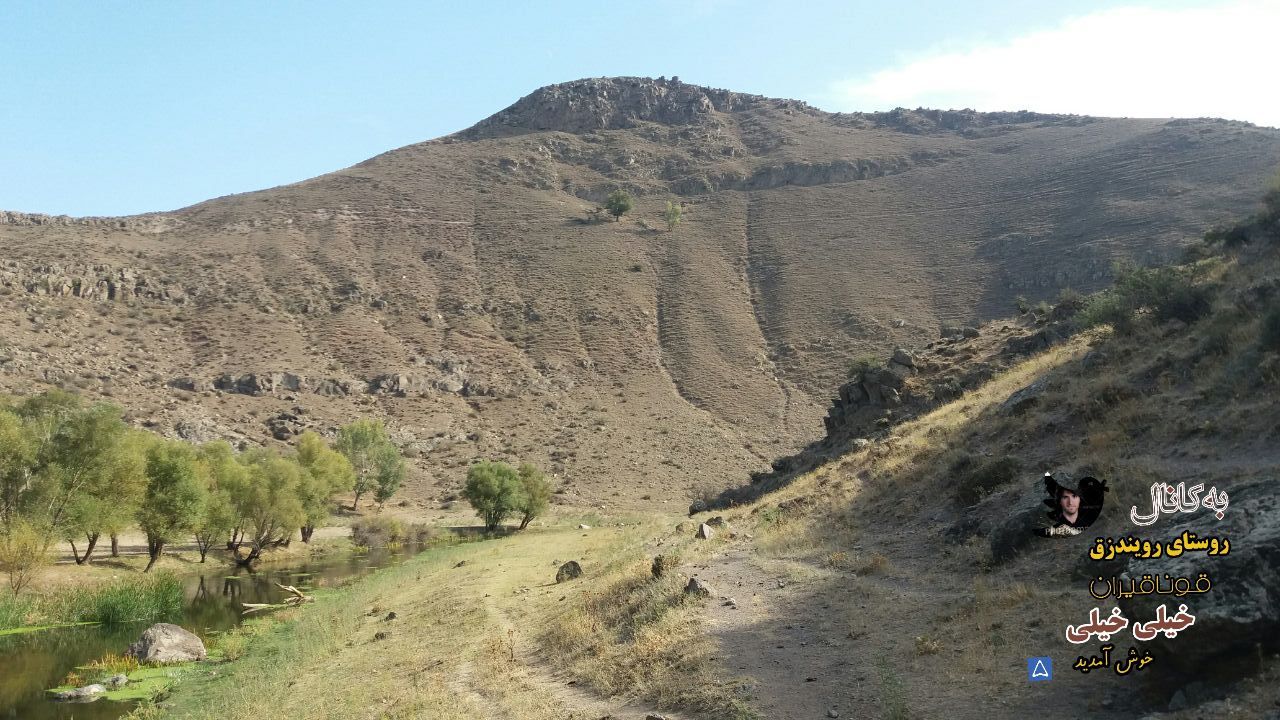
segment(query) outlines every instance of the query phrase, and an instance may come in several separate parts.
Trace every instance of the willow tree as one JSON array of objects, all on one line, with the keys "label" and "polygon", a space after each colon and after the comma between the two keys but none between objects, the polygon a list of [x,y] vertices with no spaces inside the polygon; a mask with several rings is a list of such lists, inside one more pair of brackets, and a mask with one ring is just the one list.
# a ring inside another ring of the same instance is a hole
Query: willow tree
[{"label": "willow tree", "polygon": [[486,530],[493,531],[508,517],[517,511],[522,502],[523,487],[516,469],[503,462],[482,461],[470,466],[462,495],[472,506],[485,523]]},{"label": "willow tree", "polygon": [[246,482],[237,494],[232,497],[232,504],[236,511],[238,521],[244,529],[244,538],[248,545],[248,552],[241,556],[239,547],[234,553],[237,564],[244,567],[251,566],[268,546],[284,544],[294,529],[303,525],[306,516],[301,499],[301,488],[305,472],[295,459],[282,457],[266,450],[254,450],[241,455],[240,459],[248,471]]},{"label": "willow tree", "polygon": [[202,466],[192,448],[184,443],[161,441],[148,449],[146,457],[146,472],[147,484],[142,502],[137,512],[138,523],[147,536],[149,560],[144,572],[152,568],[162,553],[166,544],[190,532],[200,521],[206,494],[206,480],[201,477]]},{"label": "willow tree", "polygon": [[216,542],[232,536],[227,548],[232,551],[236,546],[237,518],[231,498],[242,490],[247,481],[248,471],[237,459],[234,450],[225,441],[215,441],[202,445],[197,453],[204,470],[202,474],[206,484],[206,502],[198,522],[193,530],[201,563],[205,562],[208,552]]},{"label": "willow tree", "polygon": [[351,490],[355,483],[355,471],[347,457],[331,448],[319,435],[310,430],[300,435],[296,448],[296,460],[304,471],[300,485],[300,496],[305,516],[301,531],[302,541],[308,544],[316,527],[327,519],[334,509],[335,497],[339,493]]},{"label": "willow tree", "polygon": [[[54,479],[54,496],[65,496],[60,505],[51,507],[50,521],[59,526],[71,546],[76,564],[83,564],[90,559],[101,535],[119,533],[133,518],[147,486],[145,449],[151,441],[150,436],[129,429],[122,420],[119,409],[108,405],[99,405],[67,418],[55,436],[44,471]],[[85,537],[86,545],[82,556],[75,545],[77,537]]]},{"label": "willow tree", "polygon": [[521,494],[515,508],[521,517],[519,529],[525,529],[532,519],[544,513],[548,509],[552,492],[552,487],[545,474],[532,464],[525,461],[519,466],[518,475],[521,486]]},{"label": "willow tree", "polygon": [[404,463],[399,451],[391,441],[382,422],[378,420],[361,419],[340,428],[336,445],[337,450],[348,459],[354,470],[354,496],[351,510],[357,510],[360,497],[370,491],[376,491],[380,503],[384,502],[394,494],[405,473]]}]

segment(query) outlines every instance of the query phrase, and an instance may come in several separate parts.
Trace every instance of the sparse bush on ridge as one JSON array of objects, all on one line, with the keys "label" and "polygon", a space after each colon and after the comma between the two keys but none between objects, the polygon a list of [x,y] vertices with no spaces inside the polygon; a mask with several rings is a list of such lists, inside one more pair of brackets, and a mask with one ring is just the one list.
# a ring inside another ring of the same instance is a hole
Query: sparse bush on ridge
[{"label": "sparse bush on ridge", "polygon": [[847,377],[852,380],[860,377],[869,370],[881,368],[884,364],[882,360],[873,355],[867,354],[858,357],[851,361],[848,367],[848,373]]},{"label": "sparse bush on ridge", "polygon": [[1195,268],[1172,266],[1149,268],[1122,265],[1116,268],[1116,278],[1113,287],[1093,295],[1076,316],[1079,326],[1086,328],[1110,323],[1118,334],[1128,335],[1136,328],[1136,315],[1146,309],[1156,321],[1163,322],[1175,319],[1188,324],[1195,322],[1209,313],[1215,289],[1211,284],[1198,280]]},{"label": "sparse bush on ridge", "polygon": [[604,208],[615,217],[615,221],[619,221],[622,215],[630,211],[633,206],[633,201],[630,195],[623,190],[617,189],[610,193],[605,202]]}]

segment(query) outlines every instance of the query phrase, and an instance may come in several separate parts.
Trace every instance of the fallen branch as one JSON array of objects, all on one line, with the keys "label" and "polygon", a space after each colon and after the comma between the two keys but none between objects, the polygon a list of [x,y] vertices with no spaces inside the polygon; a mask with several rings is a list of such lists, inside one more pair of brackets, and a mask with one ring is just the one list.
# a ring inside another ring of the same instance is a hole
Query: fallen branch
[{"label": "fallen branch", "polygon": [[241,613],[245,615],[265,610],[295,607],[314,601],[314,597],[306,595],[294,586],[286,586],[279,583],[273,583],[280,589],[293,595],[287,598],[281,603],[241,603],[243,608]]}]

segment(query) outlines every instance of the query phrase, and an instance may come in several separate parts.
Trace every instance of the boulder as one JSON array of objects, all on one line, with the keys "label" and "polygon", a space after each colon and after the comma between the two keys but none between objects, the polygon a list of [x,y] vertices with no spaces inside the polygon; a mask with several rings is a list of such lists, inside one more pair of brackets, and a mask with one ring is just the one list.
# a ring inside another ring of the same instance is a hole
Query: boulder
[{"label": "boulder", "polygon": [[898,348],[893,351],[891,359],[891,363],[896,363],[911,368],[915,368],[916,366],[914,357],[903,348]]},{"label": "boulder", "polygon": [[212,389],[212,384],[207,380],[185,376],[172,379],[169,381],[168,385],[173,388],[191,392],[202,392]]},{"label": "boulder", "polygon": [[129,681],[127,676],[123,674],[116,674],[104,680],[102,684],[109,689],[117,689],[126,685]]},{"label": "boulder", "polygon": [[685,586],[684,593],[704,597],[709,597],[713,595],[712,589],[706,584],[701,581],[697,578],[693,576]]},{"label": "boulder", "polygon": [[697,539],[707,540],[711,539],[714,534],[710,526],[705,523],[700,523],[695,535]]},{"label": "boulder", "polygon": [[1001,411],[1010,415],[1017,415],[1022,413],[1039,403],[1046,387],[1046,383],[1042,378],[1012,393],[1009,398],[1002,403],[1000,407]]},{"label": "boulder", "polygon": [[582,569],[579,563],[575,561],[569,561],[561,565],[556,575],[556,582],[560,583],[581,577],[582,573]]},{"label": "boulder", "polygon": [[138,641],[129,646],[126,653],[135,657],[141,662],[160,663],[183,662],[203,660],[207,657],[207,651],[201,640],[195,635],[179,626],[168,623],[157,623],[146,630]]}]

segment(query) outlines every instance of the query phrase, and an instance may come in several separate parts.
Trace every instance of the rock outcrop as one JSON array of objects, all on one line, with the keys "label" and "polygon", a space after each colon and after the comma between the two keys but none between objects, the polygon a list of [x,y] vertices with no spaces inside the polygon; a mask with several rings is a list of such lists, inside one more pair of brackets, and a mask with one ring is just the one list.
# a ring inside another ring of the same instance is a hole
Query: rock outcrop
[{"label": "rock outcrop", "polygon": [[702,87],[681,82],[678,78],[615,77],[611,78],[589,78],[543,87],[460,134],[467,138],[493,136],[504,130],[550,130],[571,133],[634,127],[638,122],[655,122],[674,125],[697,124],[714,111],[729,112],[757,104],[778,102],[760,96]]},{"label": "rock outcrop", "polygon": [[16,260],[2,260],[0,264],[0,287],[10,288],[31,294],[54,297],[69,297],[87,300],[120,302],[139,299],[185,304],[191,293],[180,284],[158,276],[155,272],[133,267],[119,267],[107,264],[59,263],[32,263]]}]

